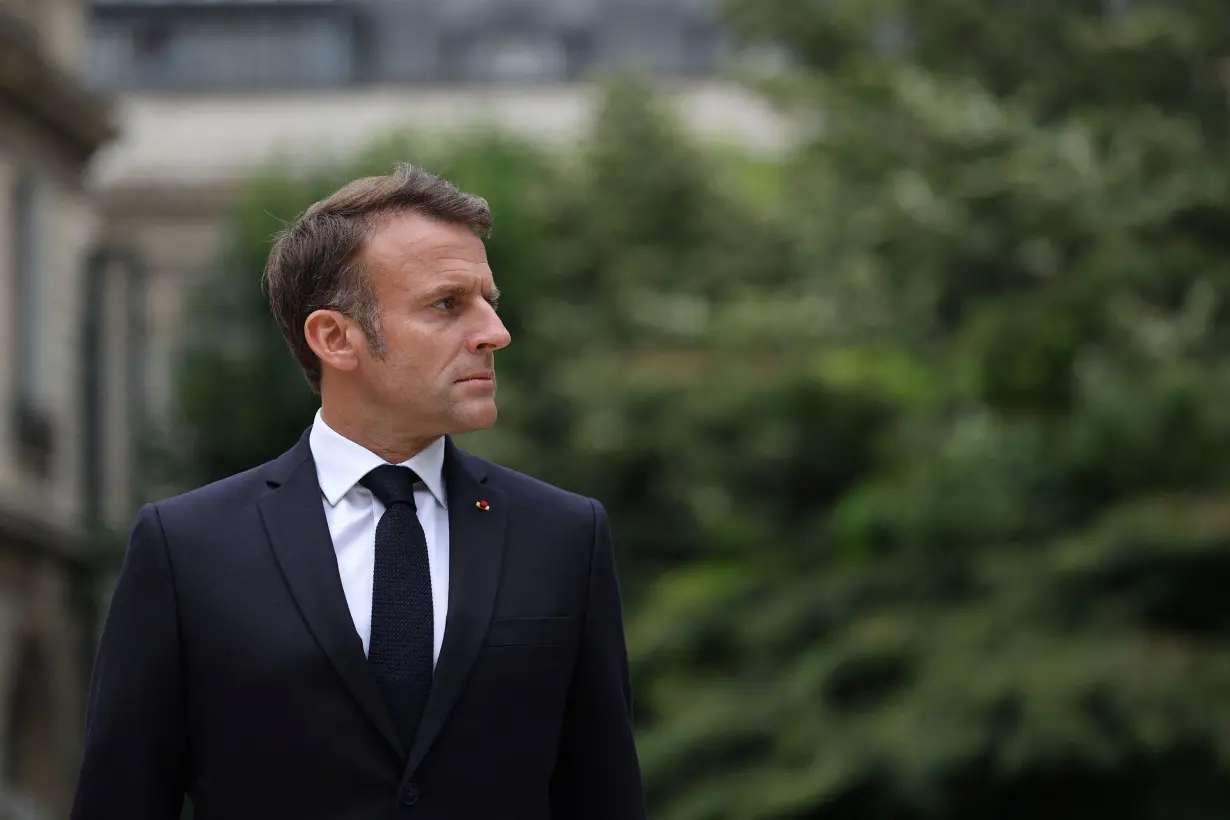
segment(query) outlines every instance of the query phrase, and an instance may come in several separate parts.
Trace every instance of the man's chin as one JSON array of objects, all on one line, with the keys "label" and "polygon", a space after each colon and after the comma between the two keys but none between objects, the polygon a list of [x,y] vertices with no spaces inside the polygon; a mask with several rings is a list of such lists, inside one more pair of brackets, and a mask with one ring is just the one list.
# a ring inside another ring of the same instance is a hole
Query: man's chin
[{"label": "man's chin", "polygon": [[459,412],[454,416],[454,427],[457,433],[478,431],[490,428],[495,424],[498,416],[498,411],[494,402],[489,402],[482,405],[458,408]]}]

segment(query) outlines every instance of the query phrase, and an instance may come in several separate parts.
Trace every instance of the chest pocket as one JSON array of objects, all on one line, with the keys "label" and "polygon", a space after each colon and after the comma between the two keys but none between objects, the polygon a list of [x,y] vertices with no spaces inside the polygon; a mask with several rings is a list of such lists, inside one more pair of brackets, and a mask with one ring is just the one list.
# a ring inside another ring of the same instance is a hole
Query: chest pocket
[{"label": "chest pocket", "polygon": [[579,626],[579,620],[572,616],[557,616],[555,617],[539,617],[495,619],[491,623],[487,634],[486,645],[492,647],[515,647],[520,646],[531,647],[570,646],[575,643]]}]

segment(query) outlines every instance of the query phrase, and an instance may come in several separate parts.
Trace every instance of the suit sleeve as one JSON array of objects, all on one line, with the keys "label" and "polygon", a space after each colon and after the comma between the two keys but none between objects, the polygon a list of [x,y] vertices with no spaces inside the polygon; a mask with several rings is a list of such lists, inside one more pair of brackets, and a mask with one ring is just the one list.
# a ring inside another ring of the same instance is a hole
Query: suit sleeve
[{"label": "suit sleeve", "polygon": [[148,504],[137,515],[107,615],[94,664],[87,702],[84,750],[71,816],[72,820],[179,820],[182,809],[186,784],[186,747],[185,692],[177,604],[165,537],[156,507]]},{"label": "suit sleeve", "polygon": [[608,520],[602,505],[593,499],[594,527],[585,615],[577,658],[566,708],[558,760],[551,783],[552,820],[645,820],[646,812],[640,768],[634,742],[631,689],[619,587]]}]

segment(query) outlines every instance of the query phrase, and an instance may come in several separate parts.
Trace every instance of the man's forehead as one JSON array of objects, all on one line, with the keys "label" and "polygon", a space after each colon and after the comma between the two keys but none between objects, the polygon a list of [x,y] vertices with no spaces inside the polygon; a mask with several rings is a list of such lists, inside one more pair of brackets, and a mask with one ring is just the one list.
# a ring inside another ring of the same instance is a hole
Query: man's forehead
[{"label": "man's forehead", "polygon": [[409,278],[426,288],[448,288],[469,289],[494,285],[492,272],[489,266],[485,264],[474,265],[463,263],[451,265],[445,264],[429,268],[412,268],[418,274]]},{"label": "man's forehead", "polygon": [[487,261],[484,243],[468,226],[428,219],[415,214],[403,214],[388,219],[374,231],[366,245],[365,252],[369,259],[391,262],[433,261],[450,259],[485,265]]}]

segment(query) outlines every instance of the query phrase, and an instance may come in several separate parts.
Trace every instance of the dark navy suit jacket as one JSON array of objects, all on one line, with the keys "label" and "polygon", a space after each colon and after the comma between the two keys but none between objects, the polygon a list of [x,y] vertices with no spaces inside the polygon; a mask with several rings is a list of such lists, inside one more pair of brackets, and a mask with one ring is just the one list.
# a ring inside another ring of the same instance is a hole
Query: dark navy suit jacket
[{"label": "dark navy suit jacket", "polygon": [[631,719],[631,697],[619,591],[607,519],[602,506],[448,446],[444,469],[450,530],[450,598],[444,640],[419,733],[410,748],[402,747],[370,671],[346,604],[306,435],[282,457],[253,470],[142,509],[136,519],[98,649],[88,701],[83,759],[72,814],[73,820],[174,820],[189,793],[197,820],[643,820],[645,808]]}]

